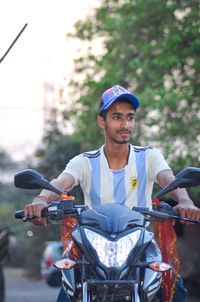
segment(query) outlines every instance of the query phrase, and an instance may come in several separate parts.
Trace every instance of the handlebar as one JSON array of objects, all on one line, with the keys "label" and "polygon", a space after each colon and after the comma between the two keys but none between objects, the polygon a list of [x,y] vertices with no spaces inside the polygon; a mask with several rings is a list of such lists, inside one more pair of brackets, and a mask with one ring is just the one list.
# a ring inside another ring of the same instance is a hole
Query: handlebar
[{"label": "handlebar", "polygon": [[189,218],[185,218],[181,217],[179,211],[175,210],[169,205],[165,203],[157,205],[153,205],[153,206],[152,210],[148,208],[142,207],[134,207],[133,210],[134,210],[141,213],[146,216],[152,218],[148,220],[158,221],[162,222],[167,220],[171,220],[175,219],[176,220],[180,220],[188,222],[200,224],[200,220],[191,219]]},{"label": "handlebar", "polygon": [[[77,205],[79,206],[74,205],[74,200],[64,200],[60,202],[58,201],[54,201],[50,203],[48,207],[42,210],[41,215],[43,217],[50,217],[51,219],[58,220],[62,220],[65,216],[74,214],[75,215],[76,215],[82,211],[82,210],[87,209],[87,206],[81,205]],[[15,212],[15,218],[18,219],[23,219],[24,223],[25,222],[31,219],[35,219],[36,217],[35,215],[31,216],[24,216],[24,210],[20,210]]]},{"label": "handlebar", "polygon": [[[36,217],[35,215],[31,216],[24,217],[24,210],[18,210],[20,211],[16,211],[15,214],[15,218],[18,219],[23,219],[25,221],[36,218]],[[44,209],[41,214],[42,217],[47,217],[48,215],[47,209]]]},{"label": "handlebar", "polygon": [[[146,220],[161,221],[169,220],[173,219],[180,220],[200,224],[200,220],[196,220],[187,218],[183,218],[179,215],[179,211],[175,210],[169,205],[165,203],[161,203],[163,204],[153,205],[152,209],[144,207],[133,207],[132,211],[133,210],[141,213],[146,216]],[[88,209],[88,207],[83,205],[74,205],[74,200],[62,200],[61,202],[57,201],[51,202],[48,207],[43,210],[41,214],[42,217],[48,217],[54,220],[61,220],[65,217],[72,215],[78,215],[84,210]],[[37,216],[30,216],[24,217],[24,210],[20,210],[15,212],[15,219],[23,219],[24,222],[33,219]]]}]

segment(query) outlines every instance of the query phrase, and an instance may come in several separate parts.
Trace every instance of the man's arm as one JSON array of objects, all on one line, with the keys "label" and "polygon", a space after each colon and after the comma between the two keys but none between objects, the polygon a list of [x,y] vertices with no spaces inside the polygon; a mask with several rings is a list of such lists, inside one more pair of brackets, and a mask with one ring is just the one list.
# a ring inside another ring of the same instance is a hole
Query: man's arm
[{"label": "man's arm", "polygon": [[[191,199],[190,199],[186,190],[181,188],[178,188],[168,193],[171,198],[178,203],[174,208],[178,210],[179,210],[181,217],[185,217],[199,220],[200,218],[200,209],[194,205],[194,204]],[[157,174],[157,179],[159,183],[162,187],[166,186],[175,179],[175,177],[171,169],[167,169],[162,171]]]},{"label": "man's arm", "polygon": [[[47,207],[49,203],[55,200],[58,200],[59,196],[59,195],[53,192],[46,190],[42,190],[39,196],[35,197],[32,203],[25,206],[24,212],[24,216],[32,216],[34,215],[38,218],[31,220],[34,224],[36,224],[46,226],[47,224],[47,218],[46,220],[45,218],[43,222],[41,218],[41,213],[43,209]],[[63,191],[67,190],[69,188],[74,184],[75,180],[73,176],[69,174],[65,173],[63,173],[59,175],[57,179],[52,180],[51,183],[59,189]]]}]

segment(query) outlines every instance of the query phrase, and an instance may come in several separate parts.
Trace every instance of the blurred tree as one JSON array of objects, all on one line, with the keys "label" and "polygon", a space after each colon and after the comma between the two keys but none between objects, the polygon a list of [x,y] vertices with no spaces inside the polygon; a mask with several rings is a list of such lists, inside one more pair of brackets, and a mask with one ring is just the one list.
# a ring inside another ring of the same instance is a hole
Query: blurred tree
[{"label": "blurred tree", "polygon": [[17,164],[13,161],[10,155],[2,148],[0,148],[0,202],[2,202],[4,196],[6,199],[6,194],[4,194],[5,192],[3,189],[5,183],[6,183],[11,179],[13,171],[17,168]]},{"label": "blurred tree", "polygon": [[[5,171],[9,171],[7,170],[12,169],[16,167],[16,163],[12,160],[9,154],[2,148],[0,148],[0,170],[1,172]],[[2,172],[1,175],[2,177]]]},{"label": "blurred tree", "polygon": [[13,221],[14,220],[10,218],[10,213],[13,213],[14,209],[11,199],[11,192],[12,190],[10,186],[10,180],[15,169],[16,169],[17,165],[6,151],[1,148],[0,151],[0,209],[1,207],[0,216],[0,228],[2,228],[7,227],[11,225]]},{"label": "blurred tree", "polygon": [[[43,138],[43,142],[40,148],[36,152],[35,156],[36,156],[38,160],[37,164],[36,169],[46,177],[49,181],[56,177],[64,170],[66,165],[70,159],[82,152],[81,144],[73,140],[73,135],[67,135],[63,134],[62,128],[65,123],[65,117],[60,121],[61,115],[59,110],[53,109],[52,111],[51,118],[48,122],[48,126],[45,134]],[[80,204],[83,203],[83,196],[79,186],[75,188],[69,193],[76,197],[76,202]]]},{"label": "blurred tree", "polygon": [[23,208],[26,203],[31,200],[31,196],[36,192],[32,190],[22,190],[14,187],[14,174],[24,169],[24,165],[31,165],[30,160],[26,159],[26,164],[21,162],[17,162],[13,160],[9,154],[5,150],[1,149],[0,152],[0,205],[1,209],[0,214],[0,227],[13,227],[17,223],[14,217],[14,211]]},{"label": "blurred tree", "polygon": [[[61,173],[70,159],[81,152],[81,144],[73,141],[73,136],[65,135],[63,134],[62,129],[65,120],[61,120],[60,111],[55,109],[53,109],[50,115],[51,119],[47,122],[45,134],[40,148],[36,151],[35,156],[37,159],[36,164],[31,164],[26,168],[32,168],[41,173],[44,177],[50,181]],[[27,223],[29,224],[18,233],[18,240],[23,247],[24,259],[24,264],[30,274],[38,274],[40,271],[40,263],[45,241],[57,240],[58,242],[61,238],[61,225],[48,225],[48,228],[43,228]],[[69,192],[76,197],[76,203],[80,204],[83,203],[83,196],[79,186]],[[32,202],[34,196],[38,195],[40,191],[30,190],[23,190],[25,195],[27,199],[26,193],[29,191],[29,201]],[[27,230],[34,236],[29,237],[27,235]],[[28,198],[25,203],[28,203]]]},{"label": "blurred tree", "polygon": [[[93,15],[89,16],[83,21],[78,21],[75,26],[75,34],[70,36],[90,43],[87,54],[79,57],[75,62],[75,69],[76,75],[70,84],[73,88],[72,95],[76,97],[72,111],[75,118],[74,128],[75,126],[77,140],[82,143],[83,148],[97,148],[102,144],[103,140],[96,122],[98,106],[102,92],[115,84],[119,84],[129,89],[132,93],[136,94],[141,102],[141,109],[137,110],[136,121],[136,130],[134,136],[134,144],[144,145],[149,144],[160,147],[176,171],[185,166],[192,165],[196,166],[200,159],[200,103],[199,99],[200,89],[200,73],[199,52],[200,46],[199,23],[199,0],[186,0],[182,1],[172,0],[168,1],[152,0],[148,1],[144,0],[103,0]],[[91,46],[98,40],[102,41],[102,50],[97,55]],[[80,80],[82,76],[85,80]]]},{"label": "blurred tree", "polygon": [[37,164],[37,168],[40,172],[44,174],[44,176],[50,180],[55,177],[63,171],[65,167],[67,162],[73,157],[81,152],[81,147],[79,142],[73,142],[73,136],[63,134],[62,128],[62,124],[66,121],[57,121],[60,114],[59,110],[53,109],[51,113],[51,120],[48,121],[48,126],[42,141],[41,147],[37,150],[35,155],[38,161]]}]

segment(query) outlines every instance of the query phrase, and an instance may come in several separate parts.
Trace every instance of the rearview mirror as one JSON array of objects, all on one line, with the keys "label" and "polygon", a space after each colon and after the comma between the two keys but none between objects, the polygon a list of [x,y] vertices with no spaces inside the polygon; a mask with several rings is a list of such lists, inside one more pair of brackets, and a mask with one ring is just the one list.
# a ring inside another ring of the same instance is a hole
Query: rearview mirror
[{"label": "rearview mirror", "polygon": [[158,198],[167,193],[177,188],[186,188],[195,186],[200,185],[200,168],[191,167],[187,167],[181,171],[176,175],[175,180],[168,185],[155,195],[156,198]]},{"label": "rearview mirror", "polygon": [[44,189],[52,191],[60,195],[61,194],[64,192],[60,190],[54,186],[44,178],[43,177],[41,174],[34,170],[30,169],[26,169],[26,170],[20,172],[16,174],[14,178],[14,182],[15,186],[19,188],[30,189]]}]

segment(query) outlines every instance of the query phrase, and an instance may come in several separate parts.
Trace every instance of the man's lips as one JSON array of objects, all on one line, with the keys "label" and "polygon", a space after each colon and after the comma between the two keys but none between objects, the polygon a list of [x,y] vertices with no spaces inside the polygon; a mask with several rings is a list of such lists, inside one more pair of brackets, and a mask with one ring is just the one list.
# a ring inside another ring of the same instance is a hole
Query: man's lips
[{"label": "man's lips", "polygon": [[129,130],[118,130],[117,133],[123,135],[130,135],[131,133],[131,131]]}]

